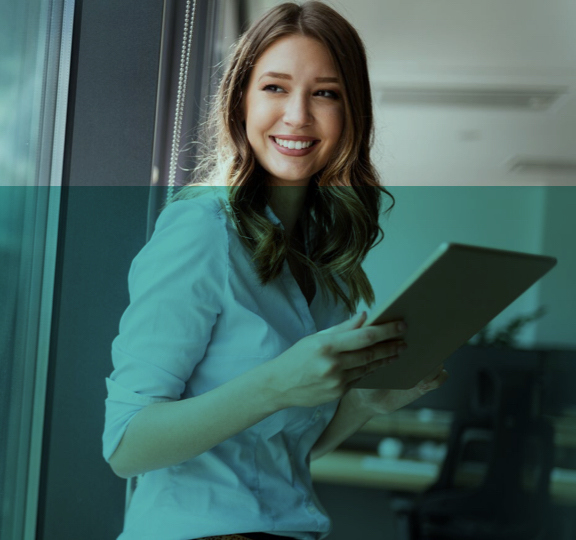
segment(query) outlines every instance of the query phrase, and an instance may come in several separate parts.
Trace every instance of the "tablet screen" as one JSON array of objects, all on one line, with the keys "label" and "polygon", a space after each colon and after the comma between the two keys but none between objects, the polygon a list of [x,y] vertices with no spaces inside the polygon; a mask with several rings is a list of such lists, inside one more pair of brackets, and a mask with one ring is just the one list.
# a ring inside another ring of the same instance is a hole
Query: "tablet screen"
[{"label": "tablet screen", "polygon": [[380,367],[375,372],[361,380],[356,386],[360,388],[379,388],[402,389],[411,388],[432,372],[456,350],[482,329],[496,316],[550,270],[556,263],[556,259],[552,257],[453,243],[443,243],[400,289],[394,297],[369,313],[364,326],[403,319],[409,327],[403,338],[409,347],[393,364]]}]

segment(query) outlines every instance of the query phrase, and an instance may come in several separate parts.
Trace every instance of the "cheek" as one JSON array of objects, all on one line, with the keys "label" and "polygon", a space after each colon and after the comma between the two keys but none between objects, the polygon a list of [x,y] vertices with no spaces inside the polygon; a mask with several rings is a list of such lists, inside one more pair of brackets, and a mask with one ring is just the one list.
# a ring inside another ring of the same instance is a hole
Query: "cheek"
[{"label": "cheek", "polygon": [[277,114],[277,110],[279,107],[265,100],[255,100],[251,102],[248,108],[249,116],[253,123],[257,125],[261,125],[272,118],[273,116]]},{"label": "cheek", "polygon": [[275,117],[274,112],[270,107],[266,107],[260,104],[259,106],[255,106],[249,109],[249,113],[247,119],[247,133],[253,138],[262,137],[263,133],[270,129],[270,127],[274,122]]},{"label": "cheek", "polygon": [[343,129],[342,123],[336,122],[332,127],[331,136],[331,140],[330,151],[333,152],[338,146],[344,134]]},{"label": "cheek", "polygon": [[330,131],[337,139],[341,136],[343,132],[344,120],[344,112],[340,109],[336,109],[338,110],[331,111],[327,119],[330,127]]},{"label": "cheek", "polygon": [[328,131],[326,132],[330,134],[330,145],[326,147],[326,151],[328,158],[332,157],[338,148],[344,135],[344,114],[340,111],[333,111],[331,115],[326,118]]}]

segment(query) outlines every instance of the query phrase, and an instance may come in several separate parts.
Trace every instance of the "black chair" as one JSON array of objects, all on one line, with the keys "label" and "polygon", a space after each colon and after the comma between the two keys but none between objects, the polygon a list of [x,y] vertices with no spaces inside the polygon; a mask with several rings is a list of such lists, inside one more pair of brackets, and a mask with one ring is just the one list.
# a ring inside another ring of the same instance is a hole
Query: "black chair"
[{"label": "black chair", "polygon": [[478,374],[471,410],[457,416],[452,425],[447,454],[437,481],[412,504],[395,504],[404,530],[404,536],[412,540],[538,540],[545,538],[550,508],[549,485],[550,474],[553,467],[554,433],[551,424],[545,419],[533,416],[531,411],[536,378],[530,374],[482,370]]}]

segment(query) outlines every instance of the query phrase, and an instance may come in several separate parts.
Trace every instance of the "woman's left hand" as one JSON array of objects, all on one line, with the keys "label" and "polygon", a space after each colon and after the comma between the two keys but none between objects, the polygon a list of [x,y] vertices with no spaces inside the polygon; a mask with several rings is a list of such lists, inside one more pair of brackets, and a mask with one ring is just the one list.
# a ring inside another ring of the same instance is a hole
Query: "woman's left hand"
[{"label": "woman's left hand", "polygon": [[448,373],[441,364],[435,371],[412,388],[403,390],[381,389],[352,389],[351,392],[357,393],[357,398],[361,407],[367,410],[373,416],[388,414],[393,412],[411,403],[429,392],[438,388],[445,383],[448,377]]}]

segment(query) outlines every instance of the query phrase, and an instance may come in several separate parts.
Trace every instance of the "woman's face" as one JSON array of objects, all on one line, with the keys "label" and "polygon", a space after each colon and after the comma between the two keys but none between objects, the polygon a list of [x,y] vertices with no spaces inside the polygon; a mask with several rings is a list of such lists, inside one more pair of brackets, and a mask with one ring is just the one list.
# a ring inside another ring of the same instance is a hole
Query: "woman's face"
[{"label": "woman's face", "polygon": [[[269,173],[271,185],[307,185],[311,177],[326,165],[338,142],[343,128],[344,109],[341,86],[337,79],[337,73],[327,49],[317,40],[302,36],[287,36],[277,41],[266,50],[254,66],[242,102],[243,112],[248,140],[260,165]],[[316,142],[308,149],[286,149],[275,142],[274,137],[287,139],[301,136]]]}]

